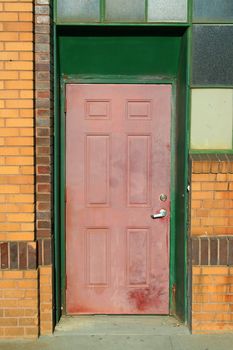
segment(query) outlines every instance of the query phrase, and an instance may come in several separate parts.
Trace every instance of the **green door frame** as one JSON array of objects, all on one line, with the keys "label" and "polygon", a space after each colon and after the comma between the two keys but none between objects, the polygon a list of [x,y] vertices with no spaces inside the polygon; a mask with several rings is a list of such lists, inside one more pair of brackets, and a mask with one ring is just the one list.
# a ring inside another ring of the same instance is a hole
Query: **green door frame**
[{"label": "green door frame", "polygon": [[[176,229],[175,225],[176,219],[176,215],[175,198],[176,194],[175,181],[175,161],[176,163],[175,139],[177,116],[176,110],[177,82],[176,78],[166,79],[158,79],[158,77],[130,76],[98,76],[72,75],[59,77],[58,72],[58,68],[55,62],[55,81],[54,85],[55,89],[55,108],[54,131],[54,189],[54,205],[55,221],[54,225],[55,233],[55,255],[54,259],[55,267],[54,271],[55,299],[56,306],[55,315],[56,322],[58,322],[61,314],[65,313],[66,268],[65,267],[65,172],[65,85],[69,83],[77,83],[82,84],[86,83],[101,84],[172,84],[172,97],[171,150],[171,221],[170,244],[170,313],[174,314],[176,309],[174,302],[175,280],[176,282],[175,269],[175,247]],[[185,130],[187,137],[185,144],[185,161],[184,189],[188,183],[188,142],[189,138],[188,125],[188,113],[186,113],[186,125]],[[188,317],[187,289],[187,232],[185,238],[185,259],[186,269],[184,277],[185,291],[185,321]],[[184,191],[185,206],[188,207],[188,197],[186,192]],[[189,97],[189,90],[186,86],[186,96],[187,102]],[[185,223],[187,223],[188,215],[186,212],[184,216]],[[56,50],[56,38],[55,41],[55,59],[57,55]],[[189,104],[187,103],[186,112],[189,110]],[[56,37],[56,26],[54,32]]]}]

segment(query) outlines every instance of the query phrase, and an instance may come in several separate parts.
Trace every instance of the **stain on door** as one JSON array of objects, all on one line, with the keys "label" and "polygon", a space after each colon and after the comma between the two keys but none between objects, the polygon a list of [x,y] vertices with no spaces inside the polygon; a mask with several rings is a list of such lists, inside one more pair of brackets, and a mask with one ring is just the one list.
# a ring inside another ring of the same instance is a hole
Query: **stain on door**
[{"label": "stain on door", "polygon": [[66,123],[66,189],[67,193],[66,212],[66,259],[67,279],[66,302],[68,314],[169,314],[169,236],[170,214],[170,145],[171,85],[144,85],[82,84],[67,84],[66,89],[66,102],[67,106]]}]

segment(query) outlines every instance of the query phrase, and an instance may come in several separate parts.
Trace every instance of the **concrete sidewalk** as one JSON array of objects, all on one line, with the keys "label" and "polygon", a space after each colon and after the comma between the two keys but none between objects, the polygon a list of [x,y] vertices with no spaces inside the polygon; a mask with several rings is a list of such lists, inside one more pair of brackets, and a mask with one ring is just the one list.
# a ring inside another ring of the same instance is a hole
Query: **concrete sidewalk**
[{"label": "concrete sidewalk", "polygon": [[71,350],[122,350],[195,350],[229,350],[233,349],[233,334],[223,335],[190,335],[188,329],[173,318],[167,317],[145,316],[82,316],[75,318],[69,317],[63,318],[57,327],[53,336],[47,337],[41,337],[35,341],[4,341],[0,342],[0,350],[62,350],[66,349]]}]

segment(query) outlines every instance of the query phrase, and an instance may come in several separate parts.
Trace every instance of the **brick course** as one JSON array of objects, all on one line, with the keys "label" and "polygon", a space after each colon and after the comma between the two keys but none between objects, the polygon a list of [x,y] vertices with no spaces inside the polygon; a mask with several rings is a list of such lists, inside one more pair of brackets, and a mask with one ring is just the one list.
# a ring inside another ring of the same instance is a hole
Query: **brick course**
[{"label": "brick course", "polygon": [[12,269],[17,270],[15,269],[23,270],[32,269],[36,269],[38,264],[37,259],[37,242],[25,242],[19,241],[21,242],[4,242],[0,243],[0,266],[2,270],[8,269]]},{"label": "brick course", "polygon": [[228,237],[220,236],[213,237],[196,237],[192,238],[192,265],[208,265],[212,266],[217,265],[222,265],[233,266],[233,236],[226,236]]}]

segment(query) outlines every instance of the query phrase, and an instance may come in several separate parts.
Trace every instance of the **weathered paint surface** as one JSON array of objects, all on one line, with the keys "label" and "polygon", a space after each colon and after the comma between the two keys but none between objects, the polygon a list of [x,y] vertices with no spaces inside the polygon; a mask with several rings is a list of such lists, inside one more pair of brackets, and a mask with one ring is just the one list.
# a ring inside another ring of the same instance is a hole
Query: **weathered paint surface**
[{"label": "weathered paint surface", "polygon": [[[67,89],[66,145],[67,149],[66,164],[67,190],[66,225],[67,301],[67,313],[72,314],[88,313],[125,314],[167,314],[169,310],[169,261],[170,185],[170,127],[171,105],[171,85],[82,85],[68,84]],[[151,214],[159,212],[162,208],[167,210],[168,214],[165,218],[151,220]],[[164,193],[169,197],[165,203],[160,200],[160,193]]]}]

